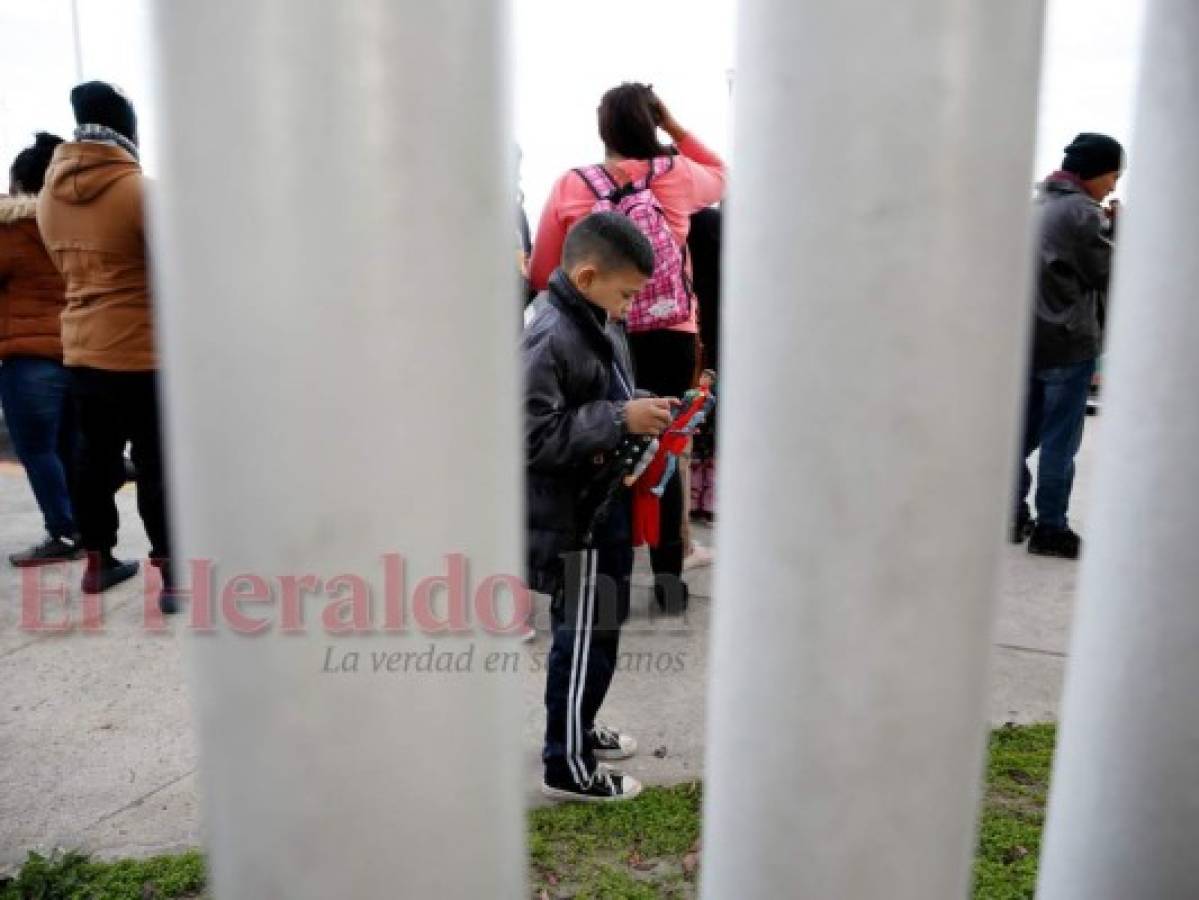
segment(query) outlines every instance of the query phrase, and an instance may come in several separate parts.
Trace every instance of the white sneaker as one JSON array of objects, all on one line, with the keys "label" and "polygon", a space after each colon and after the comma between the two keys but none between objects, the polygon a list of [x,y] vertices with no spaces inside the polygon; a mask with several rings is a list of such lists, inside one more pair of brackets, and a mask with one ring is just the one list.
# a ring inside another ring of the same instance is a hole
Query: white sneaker
[{"label": "white sneaker", "polygon": [[602,724],[597,722],[593,728],[590,736],[594,745],[594,755],[597,759],[610,760],[616,760],[629,758],[635,754],[638,746],[636,740],[629,735],[620,733]]},{"label": "white sneaker", "polygon": [[685,571],[712,565],[714,558],[714,554],[711,549],[700,544],[693,542],[691,546],[691,552],[684,558],[683,567]]}]

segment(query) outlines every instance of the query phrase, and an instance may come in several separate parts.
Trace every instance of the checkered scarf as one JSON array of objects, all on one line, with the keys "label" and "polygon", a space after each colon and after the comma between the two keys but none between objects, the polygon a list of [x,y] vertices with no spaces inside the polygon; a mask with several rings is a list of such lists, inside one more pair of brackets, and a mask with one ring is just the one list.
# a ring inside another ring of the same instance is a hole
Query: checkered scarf
[{"label": "checkered scarf", "polygon": [[139,152],[137,146],[122,134],[109,127],[95,124],[82,124],[75,129],[74,138],[79,141],[105,143],[118,146],[130,154],[135,160],[139,160]]}]

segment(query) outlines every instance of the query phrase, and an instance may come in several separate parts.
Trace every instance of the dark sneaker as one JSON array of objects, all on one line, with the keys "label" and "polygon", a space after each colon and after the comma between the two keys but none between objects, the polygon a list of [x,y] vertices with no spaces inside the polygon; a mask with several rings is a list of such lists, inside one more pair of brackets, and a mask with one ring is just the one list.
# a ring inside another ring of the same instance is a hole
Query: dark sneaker
[{"label": "dark sneaker", "polygon": [[1028,552],[1035,555],[1068,559],[1078,559],[1081,548],[1081,538],[1069,528],[1061,529],[1052,529],[1038,525],[1033,529],[1028,542]]},{"label": "dark sneaker", "polygon": [[1012,544],[1020,544],[1030,537],[1035,528],[1036,521],[1026,515],[1018,517],[1011,527],[1010,540]]},{"label": "dark sneaker", "polygon": [[573,783],[553,784],[543,781],[542,788],[543,795],[554,800],[570,802],[605,803],[627,801],[638,796],[642,789],[641,783],[633,777],[600,765],[592,777],[590,784],[586,787],[581,787]]},{"label": "dark sneaker", "polygon": [[594,756],[598,759],[611,760],[616,760],[628,758],[634,755],[637,749],[637,741],[629,735],[622,734],[602,724],[597,722],[588,736],[593,749]]},{"label": "dark sneaker", "polygon": [[81,582],[81,591],[85,594],[97,594],[102,593],[134,577],[139,572],[139,563],[135,561],[124,563],[111,557],[97,564],[93,564],[90,560]]},{"label": "dark sneaker", "polygon": [[76,560],[81,558],[86,554],[77,539],[48,536],[42,543],[24,551],[11,555],[9,559],[12,565],[19,568],[41,566]]}]

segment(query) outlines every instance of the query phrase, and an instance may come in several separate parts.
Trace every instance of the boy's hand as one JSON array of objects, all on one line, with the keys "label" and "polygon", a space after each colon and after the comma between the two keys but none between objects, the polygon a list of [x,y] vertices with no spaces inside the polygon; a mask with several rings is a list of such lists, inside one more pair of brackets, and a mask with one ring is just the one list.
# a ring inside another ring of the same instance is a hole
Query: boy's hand
[{"label": "boy's hand", "polygon": [[655,397],[630,400],[625,406],[626,426],[629,433],[645,435],[660,435],[672,422],[672,406],[679,402],[670,398],[661,398]]}]

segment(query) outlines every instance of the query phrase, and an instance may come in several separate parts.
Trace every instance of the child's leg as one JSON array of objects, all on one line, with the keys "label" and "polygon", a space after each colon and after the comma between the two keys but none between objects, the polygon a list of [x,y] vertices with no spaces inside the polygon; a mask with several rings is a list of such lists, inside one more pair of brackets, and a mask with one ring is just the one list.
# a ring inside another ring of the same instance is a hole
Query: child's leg
[{"label": "child's leg", "polygon": [[710,516],[715,512],[715,496],[714,498],[716,465],[714,459],[709,458],[702,461],[699,471],[700,489],[700,500],[698,507],[702,512]]},{"label": "child's leg", "polygon": [[589,742],[597,713],[605,699],[617,667],[621,626],[629,613],[633,553],[630,546],[601,547],[597,551],[597,577],[593,592],[596,606],[595,624],[589,663],[590,672],[582,700],[581,718],[585,737]]},{"label": "child's leg", "polygon": [[554,596],[551,608],[552,642],[548,658],[545,701],[547,720],[543,757],[546,784],[553,786],[588,785],[595,768],[595,758],[584,742],[580,715],[582,691],[586,686],[592,635],[592,607],[588,582],[595,555],[592,550],[564,555],[564,585]]},{"label": "child's leg", "polygon": [[566,556],[564,587],[555,597],[551,610],[553,638],[548,660],[546,694],[547,727],[543,757],[547,785],[588,784],[597,764],[588,738],[597,711],[607,693],[616,665],[620,626],[628,612],[632,549],[624,548],[584,551]]}]

